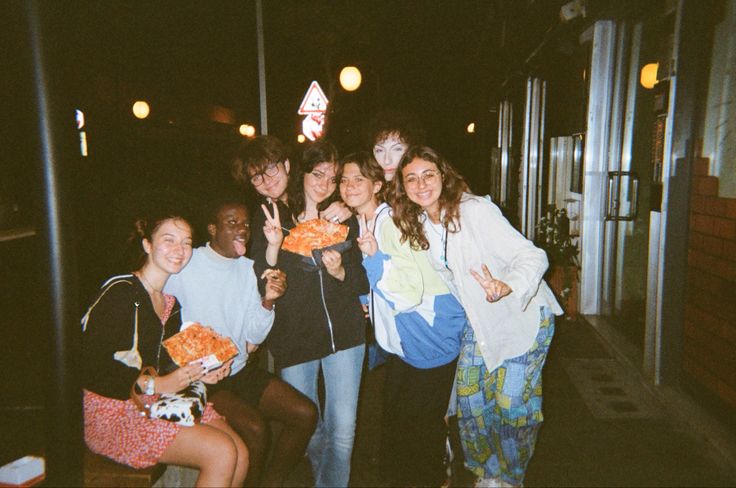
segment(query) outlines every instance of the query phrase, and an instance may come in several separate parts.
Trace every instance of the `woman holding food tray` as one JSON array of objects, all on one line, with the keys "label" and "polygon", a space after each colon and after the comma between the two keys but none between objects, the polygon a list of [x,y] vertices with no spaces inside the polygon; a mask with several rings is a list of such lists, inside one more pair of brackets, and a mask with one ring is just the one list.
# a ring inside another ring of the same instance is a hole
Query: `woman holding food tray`
[{"label": "woman holding food tray", "polygon": [[[250,142],[240,150],[233,172],[240,181],[249,182],[256,191],[268,200],[261,215],[254,214],[253,228],[264,230],[253,232],[250,249],[257,277],[269,267],[277,267],[286,273],[289,285],[285,294],[277,301],[275,323],[266,341],[283,379],[313,400],[318,407],[318,379],[321,371],[325,389],[324,410],[308,448],[316,486],[348,486],[356,420],[358,395],[365,349],[365,321],[359,298],[369,290],[359,248],[352,242],[358,235],[358,221],[351,215],[344,225],[327,222],[324,217],[340,220],[339,205],[328,207],[336,188],[336,150],[328,142],[317,142],[304,149],[301,163],[290,173],[292,168],[281,143],[271,136],[263,136]],[[341,242],[329,249],[311,252],[313,248],[321,248],[336,241],[322,238],[335,236]],[[335,214],[325,214],[325,208],[339,209]]]},{"label": "woman holding food tray", "polygon": [[[230,362],[208,373],[201,363],[195,362],[176,368],[161,342],[177,333],[181,326],[180,308],[176,298],[161,291],[171,274],[178,273],[188,262],[192,254],[192,232],[188,222],[175,214],[164,214],[137,221],[129,243],[141,254],[134,273],[111,277],[103,286],[99,294],[82,319],[83,337],[82,342],[85,442],[92,451],[138,469],[161,463],[190,466],[200,470],[196,486],[242,486],[248,467],[248,452],[244,443],[208,403],[199,424],[184,427],[177,422],[144,416],[130,397],[132,387],[149,403],[159,394],[180,392],[197,380],[213,384],[229,374]],[[149,366],[156,370],[157,375],[142,374]]]}]

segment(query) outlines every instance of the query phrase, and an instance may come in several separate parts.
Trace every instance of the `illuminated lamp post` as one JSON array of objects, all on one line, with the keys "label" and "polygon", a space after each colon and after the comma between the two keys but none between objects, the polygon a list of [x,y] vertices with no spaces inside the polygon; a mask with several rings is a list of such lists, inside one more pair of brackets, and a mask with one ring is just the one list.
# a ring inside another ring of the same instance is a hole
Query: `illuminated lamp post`
[{"label": "illuminated lamp post", "polygon": [[150,112],[150,108],[147,102],[143,101],[136,101],[133,105],[132,110],[135,117],[141,120],[147,118]]},{"label": "illuminated lamp post", "polygon": [[351,92],[356,90],[360,87],[362,80],[362,76],[360,71],[357,67],[353,66],[347,66],[342,69],[340,73],[339,78],[340,84],[345,91]]},{"label": "illuminated lamp post", "polygon": [[239,133],[245,137],[252,138],[255,134],[255,127],[249,124],[241,124],[239,127]]},{"label": "illuminated lamp post", "polygon": [[640,82],[643,87],[647,89],[652,89],[658,82],[657,75],[658,67],[658,63],[649,63],[644,66],[641,70],[640,78]]}]

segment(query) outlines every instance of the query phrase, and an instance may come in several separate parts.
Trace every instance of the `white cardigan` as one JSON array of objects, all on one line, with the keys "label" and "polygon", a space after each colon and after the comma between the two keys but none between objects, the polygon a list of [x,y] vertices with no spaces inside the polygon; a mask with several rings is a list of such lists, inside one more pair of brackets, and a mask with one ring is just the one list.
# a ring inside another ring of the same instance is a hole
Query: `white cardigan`
[{"label": "white cardigan", "polygon": [[[538,332],[540,320],[540,307],[547,306],[556,316],[563,313],[552,292],[542,278],[548,266],[547,254],[524,237],[504,218],[499,208],[487,198],[465,193],[462,197],[460,205],[460,232],[448,232],[446,256],[461,301],[473,330],[487,368],[489,372],[495,370],[503,361],[523,354],[531,348]],[[504,281],[512,290],[511,294],[494,303],[488,303],[484,290],[470,273],[471,268],[482,275],[481,264],[486,264],[494,278]]]}]

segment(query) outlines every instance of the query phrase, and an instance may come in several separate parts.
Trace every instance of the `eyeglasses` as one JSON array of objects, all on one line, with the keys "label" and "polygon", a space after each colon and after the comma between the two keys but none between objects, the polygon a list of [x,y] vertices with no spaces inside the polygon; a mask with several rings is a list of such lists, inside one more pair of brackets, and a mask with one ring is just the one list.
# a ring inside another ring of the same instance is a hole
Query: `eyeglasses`
[{"label": "eyeglasses", "polygon": [[426,185],[431,185],[435,183],[439,175],[436,171],[426,171],[418,176],[413,174],[408,176],[404,179],[404,183],[407,188],[414,188],[419,186],[420,180]]},{"label": "eyeglasses", "polygon": [[263,172],[256,173],[250,176],[250,181],[253,186],[258,186],[262,184],[264,180],[264,176],[273,177],[279,174],[280,169],[278,165],[279,165],[280,161],[275,163],[270,163],[266,165]]}]

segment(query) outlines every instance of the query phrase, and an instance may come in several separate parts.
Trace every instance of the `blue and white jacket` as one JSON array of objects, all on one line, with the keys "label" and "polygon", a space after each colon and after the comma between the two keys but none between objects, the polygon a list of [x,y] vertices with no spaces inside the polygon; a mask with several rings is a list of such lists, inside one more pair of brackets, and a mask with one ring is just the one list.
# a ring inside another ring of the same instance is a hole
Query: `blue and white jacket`
[{"label": "blue and white jacket", "polygon": [[379,249],[374,255],[364,257],[363,262],[371,288],[371,300],[370,313],[375,329],[376,340],[385,350],[398,356],[413,367],[424,369],[438,367],[452,362],[459,355],[462,332],[468,320],[461,305],[432,266],[427,251],[412,249],[409,243],[400,241],[401,233],[392,220],[390,207],[384,203],[376,211],[374,232]]}]

